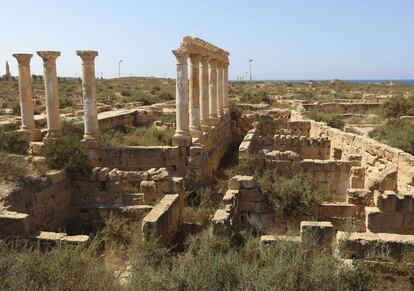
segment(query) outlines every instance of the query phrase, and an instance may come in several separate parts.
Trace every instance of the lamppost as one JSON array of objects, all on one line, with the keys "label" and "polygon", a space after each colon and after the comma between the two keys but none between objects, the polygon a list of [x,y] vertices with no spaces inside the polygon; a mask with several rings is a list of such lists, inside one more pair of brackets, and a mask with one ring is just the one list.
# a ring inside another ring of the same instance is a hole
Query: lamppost
[{"label": "lamppost", "polygon": [[250,82],[252,82],[252,65],[253,59],[249,59],[249,63],[250,77]]},{"label": "lamppost", "polygon": [[119,78],[121,78],[121,66],[122,60],[119,60],[118,64],[118,68]]}]

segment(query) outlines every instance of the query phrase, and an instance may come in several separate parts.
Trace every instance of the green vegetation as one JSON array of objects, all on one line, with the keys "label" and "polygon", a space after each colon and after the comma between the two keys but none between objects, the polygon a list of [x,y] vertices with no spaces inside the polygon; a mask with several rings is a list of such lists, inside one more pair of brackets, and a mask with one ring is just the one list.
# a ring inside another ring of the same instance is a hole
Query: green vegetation
[{"label": "green vegetation", "polygon": [[243,92],[242,93],[240,97],[240,102],[245,103],[257,103],[255,104],[261,103],[265,103],[270,104],[270,98],[267,91],[261,90],[260,91],[254,92],[247,91]]},{"label": "green vegetation", "polygon": [[271,169],[266,169],[262,162],[254,156],[253,158],[245,160],[241,160],[238,165],[226,171],[224,176],[220,183],[220,192],[224,194],[227,189],[227,180],[236,175],[245,175],[254,176],[259,189],[265,196],[269,205],[279,214],[287,218],[298,216],[304,214],[308,214],[311,207],[330,200],[330,194],[327,188],[314,182],[306,176],[301,174],[288,177],[282,176],[276,171]]},{"label": "green vegetation", "polygon": [[0,244],[0,289],[5,290],[134,290],[392,290],[410,290],[410,283],[407,274],[410,266],[406,262],[412,262],[413,257],[407,257],[395,267],[398,271],[392,278],[382,275],[378,269],[367,268],[361,261],[356,261],[351,265],[325,252],[312,243],[305,245],[292,243],[281,240],[272,245],[261,247],[258,239],[247,233],[240,234],[237,240],[228,240],[213,235],[210,228],[199,234],[189,237],[182,252],[174,253],[155,242],[147,242],[139,238],[125,244],[125,253],[131,267],[129,280],[121,285],[115,271],[116,267],[125,268],[109,262],[107,253],[98,248],[98,240],[93,241],[91,245],[77,246],[61,244],[54,248],[43,249],[38,246],[31,247]]},{"label": "green vegetation", "polygon": [[27,151],[29,147],[29,143],[26,134],[25,136],[22,132],[18,132],[14,130],[7,130],[3,127],[0,127],[0,150],[1,152],[5,152],[17,154],[27,154]]},{"label": "green vegetation", "polygon": [[411,96],[407,98],[400,95],[391,98],[384,102],[381,106],[381,114],[387,118],[397,118],[401,116],[414,115],[414,95],[411,95]]},{"label": "green vegetation", "polygon": [[414,125],[402,120],[396,119],[389,119],[385,125],[376,128],[368,134],[369,136],[381,142],[383,142],[389,145],[403,150],[411,154],[414,154]]},{"label": "green vegetation", "polygon": [[340,114],[334,113],[327,113],[316,111],[309,111],[305,113],[307,117],[316,121],[326,122],[328,126],[335,127],[333,128],[343,129],[345,125],[345,122]]},{"label": "green vegetation", "polygon": [[154,126],[146,127],[141,127],[125,126],[114,129],[107,130],[101,134],[101,139],[103,144],[113,146],[151,146],[170,145],[172,137],[174,134],[174,129],[161,130]]},{"label": "green vegetation", "polygon": [[47,141],[42,149],[42,155],[45,157],[47,165],[52,169],[64,169],[69,175],[80,174],[86,174],[91,173],[92,167],[85,153],[85,146],[80,139],[80,127],[71,123],[64,123],[63,128],[63,137],[59,139]]}]

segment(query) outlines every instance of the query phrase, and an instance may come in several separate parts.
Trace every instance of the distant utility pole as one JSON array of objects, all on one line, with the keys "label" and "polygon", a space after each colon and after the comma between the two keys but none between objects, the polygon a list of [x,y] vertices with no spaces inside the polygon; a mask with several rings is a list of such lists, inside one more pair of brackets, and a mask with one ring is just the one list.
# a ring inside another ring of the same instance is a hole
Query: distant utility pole
[{"label": "distant utility pole", "polygon": [[253,59],[249,59],[249,63],[250,77],[250,82],[252,82],[252,65]]},{"label": "distant utility pole", "polygon": [[121,77],[121,66],[122,60],[119,60],[118,65],[118,73],[120,79]]}]

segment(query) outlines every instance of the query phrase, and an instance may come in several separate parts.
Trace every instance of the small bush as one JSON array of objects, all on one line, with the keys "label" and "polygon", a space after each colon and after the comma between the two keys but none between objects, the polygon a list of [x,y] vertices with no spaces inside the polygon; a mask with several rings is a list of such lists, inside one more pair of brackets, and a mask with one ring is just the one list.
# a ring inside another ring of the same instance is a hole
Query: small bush
[{"label": "small bush", "polygon": [[14,158],[9,157],[9,154],[2,152],[0,152],[0,180],[13,180],[22,178],[28,175],[29,173],[30,166],[29,162],[26,161],[22,159]]},{"label": "small bush", "polygon": [[283,177],[272,171],[266,171],[261,175],[257,177],[258,186],[267,199],[270,206],[280,215],[286,218],[293,217],[304,214],[308,214],[312,207],[312,206],[319,205],[325,201],[329,201],[330,197],[328,188],[314,182],[304,175],[296,175],[292,177]]},{"label": "small bush", "polygon": [[63,96],[60,100],[59,102],[59,106],[62,110],[62,108],[72,107],[74,104],[73,100],[71,100],[73,99],[67,96]]},{"label": "small bush", "polygon": [[27,154],[27,151],[29,147],[29,142],[27,136],[21,132],[13,131],[7,131],[2,127],[0,127],[0,151],[18,154]]},{"label": "small bush", "polygon": [[161,130],[154,126],[148,127],[137,127],[128,126],[115,129],[106,130],[101,136],[103,144],[114,146],[148,146],[169,145],[175,130]]},{"label": "small bush", "polygon": [[70,134],[66,135],[59,139],[46,142],[42,150],[42,154],[46,159],[48,166],[53,169],[63,169],[69,173],[67,174],[73,175],[78,173],[87,175],[91,172],[92,168],[87,157],[84,152],[85,146],[79,139],[76,135]]},{"label": "small bush", "polygon": [[122,90],[121,93],[122,96],[126,97],[130,97],[131,95],[131,93],[130,92],[126,90]]}]

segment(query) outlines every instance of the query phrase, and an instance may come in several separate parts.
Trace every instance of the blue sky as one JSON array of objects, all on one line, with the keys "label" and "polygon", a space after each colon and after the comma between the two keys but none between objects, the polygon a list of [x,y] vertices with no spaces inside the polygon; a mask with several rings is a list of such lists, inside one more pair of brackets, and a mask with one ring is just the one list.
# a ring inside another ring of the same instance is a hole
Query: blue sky
[{"label": "blue sky", "polygon": [[[33,53],[37,50],[59,50],[63,54],[58,60],[58,74],[66,76],[81,76],[80,59],[74,54],[77,49],[97,49],[100,54],[96,61],[96,74],[114,78],[118,71],[118,60],[122,59],[122,75],[175,77],[175,60],[171,52],[185,35],[198,36],[231,52],[230,79],[248,73],[248,59],[253,58],[253,77],[257,79],[414,79],[414,0],[338,0],[232,1],[160,0],[144,1],[74,0],[68,1],[0,0],[1,13],[0,34],[0,64],[9,59],[13,75],[17,73],[16,61],[10,55],[15,52]],[[32,61],[32,72],[38,74],[42,73],[41,60],[36,54]],[[4,74],[4,65],[0,66],[0,74]]]}]

